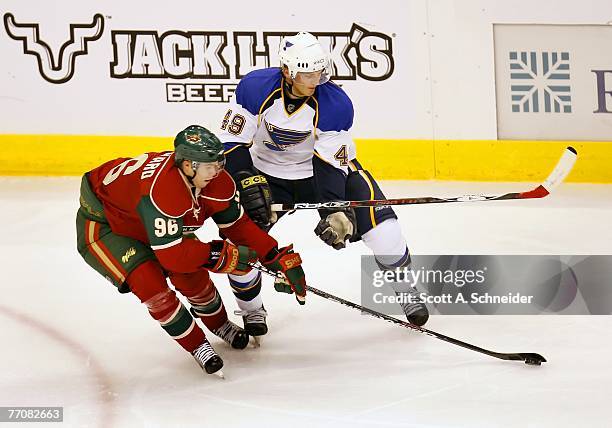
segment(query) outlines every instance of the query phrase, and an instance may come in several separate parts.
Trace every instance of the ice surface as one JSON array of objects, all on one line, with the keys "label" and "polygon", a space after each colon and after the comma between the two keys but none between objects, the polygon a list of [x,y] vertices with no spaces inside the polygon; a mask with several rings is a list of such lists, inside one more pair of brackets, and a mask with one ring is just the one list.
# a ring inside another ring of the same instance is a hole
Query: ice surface
[{"label": "ice surface", "polygon": [[[0,178],[1,265],[0,336],[0,406],[64,406],[65,426],[117,427],[168,426],[230,427],[238,426],[345,427],[400,426],[427,427],[551,427],[610,426],[609,398],[611,393],[612,316],[433,316],[426,327],[485,348],[503,352],[539,352],[550,361],[539,367],[501,361],[380,321],[312,295],[302,308],[290,296],[274,292],[267,277],[263,290],[270,330],[260,349],[233,350],[212,335],[208,335],[225,362],[225,380],[203,374],[193,359],[167,336],[133,295],[119,295],[107,282],[84,263],[76,251],[74,218],[78,202],[79,178]],[[612,186],[566,184],[545,200],[429,205],[396,208],[413,254],[612,254]],[[339,252],[323,245],[312,232],[318,216],[313,212],[299,212],[284,218],[273,232],[283,245],[293,241],[302,255],[309,284],[359,303],[359,256],[368,252],[361,242]],[[467,193],[494,193],[529,189],[525,183],[381,182],[387,196],[456,196]],[[230,313],[236,308],[226,281],[222,276],[213,275]],[[209,223],[202,238],[214,238],[214,225]]]}]

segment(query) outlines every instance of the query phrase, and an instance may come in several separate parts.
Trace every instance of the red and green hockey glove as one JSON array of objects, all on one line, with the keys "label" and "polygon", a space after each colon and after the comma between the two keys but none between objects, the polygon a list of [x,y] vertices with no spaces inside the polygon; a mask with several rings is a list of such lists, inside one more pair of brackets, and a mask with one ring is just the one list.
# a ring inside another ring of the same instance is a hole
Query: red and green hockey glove
[{"label": "red and green hockey glove", "polygon": [[202,266],[212,272],[221,273],[244,274],[251,270],[250,266],[258,261],[258,256],[256,252],[248,247],[244,246],[235,246],[227,241],[217,240],[209,242],[210,248],[209,260]]},{"label": "red and green hockey glove", "polygon": [[306,287],[305,275],[301,265],[302,261],[299,253],[295,253],[291,245],[278,249],[274,249],[267,255],[267,259],[261,262],[263,266],[273,271],[282,273],[282,277],[276,278],[274,286],[277,292],[295,293],[296,299],[300,305],[305,305]]}]

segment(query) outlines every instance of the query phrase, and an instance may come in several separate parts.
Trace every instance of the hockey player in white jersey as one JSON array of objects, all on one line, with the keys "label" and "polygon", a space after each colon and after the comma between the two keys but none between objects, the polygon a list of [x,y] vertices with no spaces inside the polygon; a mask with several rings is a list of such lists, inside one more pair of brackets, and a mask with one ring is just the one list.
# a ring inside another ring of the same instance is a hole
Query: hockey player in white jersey
[{"label": "hockey player in white jersey", "polygon": [[[251,218],[261,227],[267,230],[277,221],[277,214],[271,211],[270,203],[320,202],[324,201],[386,199],[370,172],[362,168],[356,157],[356,150],[351,135],[354,114],[352,102],[343,89],[330,81],[330,59],[314,35],[303,32],[281,40],[279,55],[281,66],[252,71],[242,78],[221,124],[220,138],[225,146],[227,163],[226,167],[238,185],[243,206]],[[321,218],[314,231],[326,243],[336,249],[344,248],[347,241],[353,242],[360,239],[370,248],[382,270],[410,266],[410,252],[392,207],[351,209],[323,209],[319,212]],[[245,276],[230,275],[230,281],[244,320],[246,330],[253,336],[266,334],[265,311],[260,294],[262,273],[253,271]],[[424,304],[407,301],[402,307],[409,321],[420,326],[428,320],[428,311]],[[419,294],[416,290],[409,287],[395,290],[398,295],[404,293]],[[282,292],[283,284],[274,284]]]}]

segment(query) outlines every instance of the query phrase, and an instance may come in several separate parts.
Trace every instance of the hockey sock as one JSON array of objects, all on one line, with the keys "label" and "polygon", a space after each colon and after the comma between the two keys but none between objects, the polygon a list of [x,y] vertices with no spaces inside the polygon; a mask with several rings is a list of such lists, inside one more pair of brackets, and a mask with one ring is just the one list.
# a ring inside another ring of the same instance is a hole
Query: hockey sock
[{"label": "hockey sock", "polygon": [[149,261],[142,264],[129,274],[127,281],[133,293],[146,305],[151,316],[158,321],[163,329],[181,346],[187,351],[191,353],[204,341],[205,337],[204,333],[187,310],[178,299],[174,291],[169,288],[164,275],[157,263]]},{"label": "hockey sock", "polygon": [[399,223],[396,219],[387,219],[363,235],[362,239],[365,245],[368,246],[373,253],[381,269],[394,269],[397,267],[403,267],[409,264],[410,258],[406,242],[401,230]]},{"label": "hockey sock", "polygon": [[226,322],[228,318],[224,305],[218,292],[211,281],[210,284],[211,285],[195,296],[187,296],[189,301],[192,306],[192,311],[194,315],[198,316],[209,330],[213,330],[218,328]]},{"label": "hockey sock", "polygon": [[232,275],[228,275],[229,281],[236,299],[239,308],[244,311],[251,311],[261,308],[263,304],[260,292],[261,292],[261,279],[262,277],[260,272],[254,270],[242,276]]},{"label": "hockey sock", "polygon": [[[411,263],[410,253],[400,227],[399,222],[395,219],[388,219],[381,223],[361,237],[365,244],[371,249],[374,254],[376,262],[381,270],[391,270],[407,268],[410,269]],[[397,293],[402,293],[415,291],[409,284],[402,282],[388,284]]]},{"label": "hockey sock", "polygon": [[193,315],[200,318],[206,327],[210,330],[216,329],[225,323],[228,318],[226,311],[220,296],[211,280],[208,272],[204,268],[191,273],[170,273],[170,279],[178,291],[187,298],[191,306],[191,311]]}]

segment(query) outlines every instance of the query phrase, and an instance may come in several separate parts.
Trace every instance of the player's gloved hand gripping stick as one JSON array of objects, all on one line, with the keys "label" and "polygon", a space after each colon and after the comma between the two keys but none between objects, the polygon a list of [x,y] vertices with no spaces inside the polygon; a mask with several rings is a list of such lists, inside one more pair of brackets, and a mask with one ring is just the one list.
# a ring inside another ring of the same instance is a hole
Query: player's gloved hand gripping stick
[{"label": "player's gloved hand gripping stick", "polygon": [[276,213],[271,210],[272,201],[270,188],[266,179],[263,175],[253,171],[238,171],[234,177],[239,191],[242,205],[251,219],[264,230],[268,230],[276,221],[277,217]]},{"label": "player's gloved hand gripping stick", "polygon": [[305,305],[306,289],[307,289],[304,271],[301,266],[302,262],[300,255],[292,250],[294,246],[290,245],[279,249],[274,249],[261,263],[266,272],[270,273],[276,277],[274,287],[276,291],[290,293],[295,293],[296,299],[300,305]]},{"label": "player's gloved hand gripping stick", "polygon": [[338,250],[346,247],[346,241],[351,239],[357,228],[355,213],[352,208],[342,208],[334,210],[323,210],[328,212],[324,212],[324,216],[319,222],[314,230],[315,234],[327,244]]},{"label": "player's gloved hand gripping stick", "polygon": [[202,266],[211,271],[217,273],[222,273],[243,274],[249,272],[253,263],[257,262],[258,256],[256,252],[248,247],[244,246],[236,246],[225,240],[214,240],[209,243],[210,247],[210,251],[209,260]]}]

